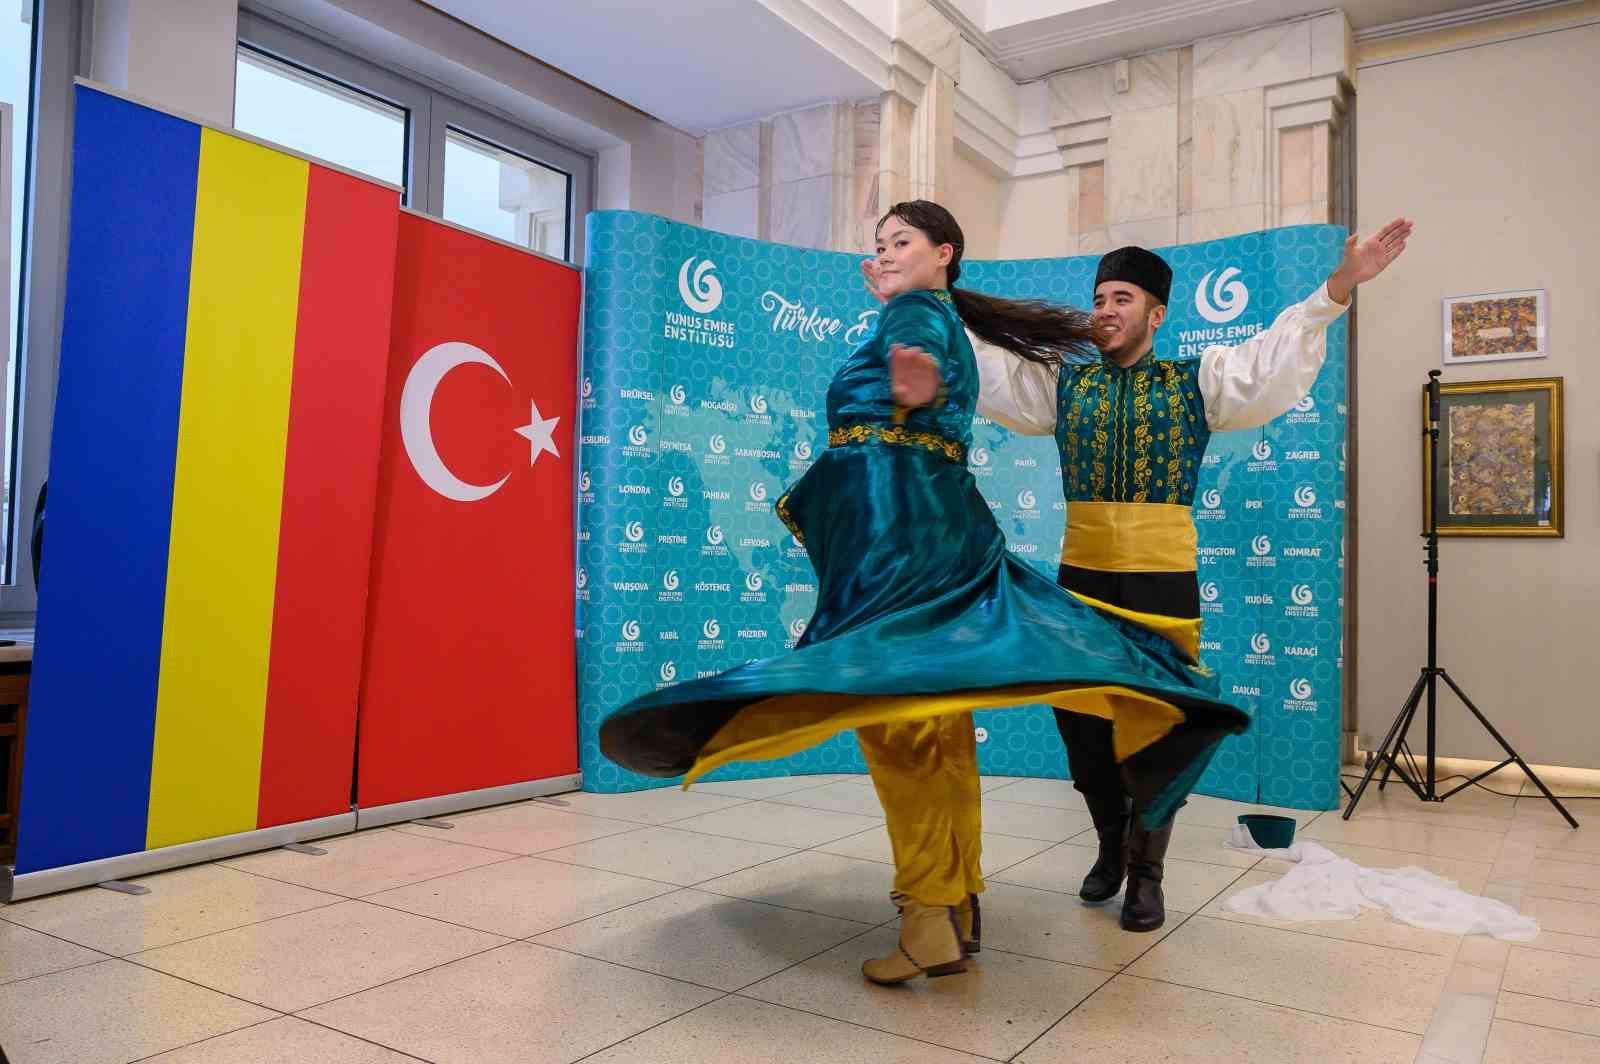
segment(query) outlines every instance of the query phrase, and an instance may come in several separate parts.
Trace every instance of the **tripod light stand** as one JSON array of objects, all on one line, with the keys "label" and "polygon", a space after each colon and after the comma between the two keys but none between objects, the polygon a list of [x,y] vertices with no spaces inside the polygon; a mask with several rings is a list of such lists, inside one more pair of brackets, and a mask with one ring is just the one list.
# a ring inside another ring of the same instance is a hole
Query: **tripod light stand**
[{"label": "tripod light stand", "polygon": [[[1440,504],[1439,469],[1440,369],[1428,371],[1428,420],[1425,430],[1433,474],[1427,488],[1431,497],[1426,530],[1423,534],[1428,582],[1427,661],[1402,708],[1372,758],[1342,817],[1348,821],[1375,774],[1382,769],[1379,791],[1384,789],[1393,773],[1424,802],[1442,802],[1514,762],[1574,829],[1579,824],[1437,661],[1437,594],[1439,567],[1437,519]],[[1437,686],[1441,680],[1447,685],[1506,753],[1506,760],[1441,795],[1436,789],[1435,766],[1436,754]],[[1426,698],[1425,771],[1421,771],[1408,742],[1408,732],[1425,694]]]}]

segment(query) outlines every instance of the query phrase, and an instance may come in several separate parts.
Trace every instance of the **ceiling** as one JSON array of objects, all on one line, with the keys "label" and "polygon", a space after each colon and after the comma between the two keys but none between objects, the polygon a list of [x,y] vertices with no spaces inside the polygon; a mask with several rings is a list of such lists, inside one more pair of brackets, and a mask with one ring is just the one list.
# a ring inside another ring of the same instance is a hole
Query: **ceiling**
[{"label": "ceiling", "polygon": [[[891,17],[891,0],[599,0],[531,4],[489,0],[426,0],[431,6],[683,130],[697,134],[829,100],[871,98],[883,84],[842,59],[771,9],[784,8],[811,20],[845,8],[855,25],[883,28]],[[1474,7],[1509,9],[1526,5],[1515,0],[1355,0],[1065,0],[927,0],[959,25],[964,36],[1018,81],[1030,81],[1058,71],[1341,7],[1357,30]]]},{"label": "ceiling", "polygon": [[487,0],[426,0],[432,6],[682,130],[697,134],[820,102],[841,99],[858,100],[876,96],[880,87],[756,0],[695,0],[663,3],[658,0],[587,0],[532,4]]}]

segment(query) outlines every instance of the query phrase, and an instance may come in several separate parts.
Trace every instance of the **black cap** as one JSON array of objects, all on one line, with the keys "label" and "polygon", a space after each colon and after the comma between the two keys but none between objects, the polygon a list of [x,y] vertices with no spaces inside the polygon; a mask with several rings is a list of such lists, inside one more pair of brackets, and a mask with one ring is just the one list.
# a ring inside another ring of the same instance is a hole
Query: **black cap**
[{"label": "black cap", "polygon": [[1172,279],[1172,269],[1160,256],[1142,247],[1127,246],[1105,254],[1099,261],[1094,287],[1108,281],[1123,281],[1139,286],[1148,292],[1161,304],[1168,303]]}]

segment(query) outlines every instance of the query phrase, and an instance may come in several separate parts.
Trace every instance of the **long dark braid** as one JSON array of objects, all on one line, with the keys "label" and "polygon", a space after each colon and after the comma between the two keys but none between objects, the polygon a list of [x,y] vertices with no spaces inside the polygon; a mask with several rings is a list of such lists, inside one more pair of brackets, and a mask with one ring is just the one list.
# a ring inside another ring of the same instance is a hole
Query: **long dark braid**
[{"label": "long dark braid", "polygon": [[894,204],[878,222],[878,230],[892,216],[925,233],[935,245],[950,244],[955,251],[946,273],[954,306],[966,326],[983,341],[1005,349],[1028,361],[1056,367],[1066,361],[1097,353],[1093,318],[1088,312],[1044,301],[1007,299],[956,287],[964,245],[964,235],[953,215],[941,205],[924,199]]}]

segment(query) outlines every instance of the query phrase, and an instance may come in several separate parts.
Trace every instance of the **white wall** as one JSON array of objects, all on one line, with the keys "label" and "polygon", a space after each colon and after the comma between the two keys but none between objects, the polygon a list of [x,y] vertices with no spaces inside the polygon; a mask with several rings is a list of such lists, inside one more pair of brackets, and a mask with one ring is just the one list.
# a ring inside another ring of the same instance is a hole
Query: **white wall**
[{"label": "white wall", "polygon": [[1079,254],[1068,224],[1068,175],[1065,170],[1033,176],[1013,179],[1005,183],[1002,192],[997,258],[1059,257]]},{"label": "white wall", "polygon": [[232,125],[238,10],[237,0],[95,0],[92,33],[91,77],[170,110],[185,113],[224,127]]},{"label": "white wall", "polygon": [[953,164],[947,188],[945,206],[956,216],[966,238],[965,257],[975,259],[991,259],[1000,257],[1002,215],[1004,207],[1006,181],[985,162],[977,159],[958,143],[953,154]]},{"label": "white wall", "polygon": [[[1367,230],[1398,214],[1416,217],[1417,232],[1404,259],[1360,296],[1356,478],[1360,502],[1357,536],[1359,721],[1361,733],[1382,735],[1417,676],[1425,655],[1425,586],[1420,545],[1420,392],[1427,370],[1441,366],[1441,296],[1531,287],[1549,290],[1549,359],[1446,369],[1446,381],[1555,376],[1565,377],[1566,538],[1559,540],[1445,538],[1441,548],[1440,661],[1527,759],[1535,763],[1600,768],[1600,687],[1594,670],[1600,615],[1600,285],[1600,218],[1594,177],[1600,170],[1600,112],[1594,107],[1600,26],[1590,26],[1367,67],[1359,71],[1357,168],[1360,226]],[[1446,693],[1438,727],[1441,754],[1497,760],[1503,755],[1462,706]]]}]

